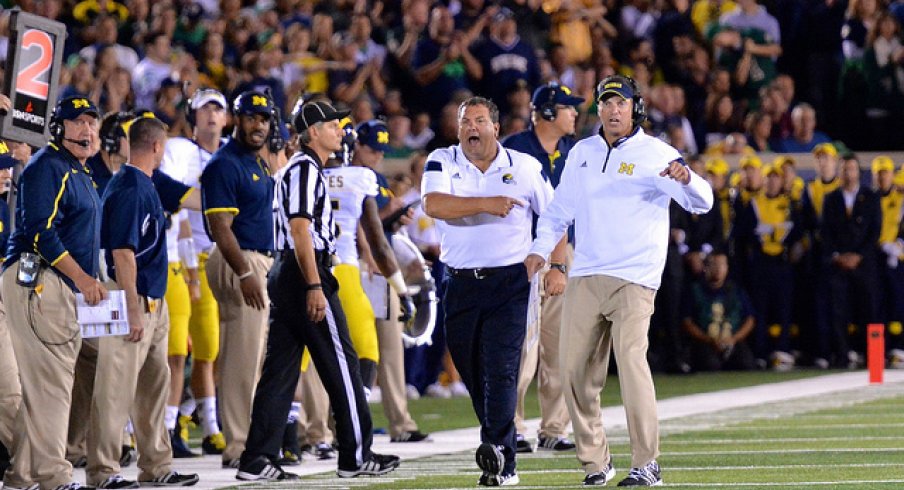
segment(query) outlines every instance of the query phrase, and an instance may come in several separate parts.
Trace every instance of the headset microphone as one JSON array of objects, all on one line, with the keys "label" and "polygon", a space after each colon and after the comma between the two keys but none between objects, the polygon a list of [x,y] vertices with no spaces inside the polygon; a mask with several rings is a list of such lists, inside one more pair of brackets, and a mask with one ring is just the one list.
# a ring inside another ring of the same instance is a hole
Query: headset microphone
[{"label": "headset microphone", "polygon": [[90,142],[87,140],[77,140],[69,138],[63,138],[65,142],[66,141],[84,148],[88,148],[90,146]]}]

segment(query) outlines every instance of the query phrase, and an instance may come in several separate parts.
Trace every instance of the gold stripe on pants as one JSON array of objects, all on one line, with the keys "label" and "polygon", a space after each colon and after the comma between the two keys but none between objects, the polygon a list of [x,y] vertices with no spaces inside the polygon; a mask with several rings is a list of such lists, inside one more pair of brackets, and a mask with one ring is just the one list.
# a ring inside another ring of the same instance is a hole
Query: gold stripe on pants
[{"label": "gold stripe on pants", "polygon": [[650,316],[651,318],[656,291],[609,275],[570,278],[566,289],[560,345],[560,363],[565,401],[572,420],[578,459],[586,473],[600,472],[611,457],[601,417],[600,393],[605,384],[610,353],[614,348],[618,369],[622,399],[625,407],[632,452],[632,467],[642,467],[659,455],[659,433],[654,384],[646,357]]},{"label": "gold stripe on pants", "polygon": [[418,429],[408,410],[404,366],[404,348],[401,335],[403,325],[398,320],[400,312],[400,300],[396,294],[389,293],[389,320],[377,319],[376,324],[380,355],[380,362],[378,366],[379,385],[381,389],[383,410],[389,424],[388,430],[391,437],[398,437],[403,432],[412,432]]},{"label": "gold stripe on pants", "polygon": [[257,252],[241,251],[263,289],[265,309],[259,310],[245,304],[240,287],[240,280],[216,247],[211,254],[206,268],[211,290],[218,304],[220,324],[220,345],[218,363],[219,376],[217,381],[222,427],[227,445],[222,456],[224,462],[239,458],[244,450],[250,425],[254,392],[259,378],[266,347],[269,315],[269,299],[266,288],[267,278],[273,259]]},{"label": "gold stripe on pants", "polygon": [[172,452],[169,436],[164,424],[165,405],[169,393],[170,373],[167,361],[169,316],[165,301],[141,298],[144,314],[144,335],[139,342],[130,342],[123,336],[106,336],[98,339],[97,367],[87,444],[88,466],[86,472],[88,485],[98,485],[111,476],[120,473],[120,459],[123,428],[131,415],[138,450],[139,481],[151,480],[170,471]]},{"label": "gold stripe on pants", "polygon": [[17,359],[24,360],[18,365],[22,391],[22,400],[15,424],[15,453],[11,473],[7,473],[5,481],[10,487],[23,487],[30,483],[39,483],[42,489],[50,489],[72,481],[72,466],[65,458],[68,420],[76,359],[81,345],[81,337],[76,318],[75,293],[56,273],[46,269],[41,272],[38,281],[41,292],[37,293],[16,283],[17,266],[13,264],[2,275],[2,296],[7,309],[8,324],[13,348]]}]

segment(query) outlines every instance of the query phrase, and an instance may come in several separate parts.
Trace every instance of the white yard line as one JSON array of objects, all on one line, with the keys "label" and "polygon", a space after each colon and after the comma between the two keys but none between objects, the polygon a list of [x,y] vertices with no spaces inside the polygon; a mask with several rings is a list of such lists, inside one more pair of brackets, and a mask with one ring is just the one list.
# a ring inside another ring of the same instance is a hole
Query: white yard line
[{"label": "white yard line", "polygon": [[[813,410],[812,402],[796,404],[792,401],[832,394],[819,404],[822,409],[904,394],[904,371],[886,371],[884,384],[870,386],[866,371],[854,371],[804,379],[666,399],[659,402],[659,415],[663,434],[675,433],[713,427],[751,419],[780,417]],[[374,435],[374,452],[397,454],[406,460],[473,450],[479,443],[479,429],[475,427],[432,433],[433,442],[415,443],[390,443],[387,435]],[[238,485],[234,469],[220,469],[221,460],[217,455],[199,458],[174,460],[173,469],[180,472],[199,473],[202,479],[194,489],[205,490]],[[319,488],[346,488],[377,483],[382,479],[339,480],[335,475],[335,460],[318,461],[306,458],[301,465],[285,469],[303,475],[322,475],[292,487]],[[603,421],[612,442],[626,439],[626,422],[623,406],[603,408]],[[417,463],[409,465],[422,474],[463,466],[459,459],[447,466],[437,461],[429,461],[429,467],[419,468]],[[829,486],[842,483],[904,483],[899,480],[877,480],[858,482],[806,482],[793,484],[801,486]],[[400,470],[392,474],[401,488],[406,477],[410,478],[418,475],[407,472],[404,461]],[[527,421],[529,436],[534,435],[539,425],[539,418]],[[125,478],[137,478],[137,468],[133,465],[123,471]],[[75,480],[84,481],[84,470],[75,470]],[[762,485],[763,484],[734,484],[713,486],[744,487]],[[786,450],[782,452],[804,452],[809,450]],[[518,486],[524,490],[541,487]],[[272,485],[278,488],[287,488],[283,485]],[[828,451],[839,452],[845,450],[837,449]],[[696,417],[705,414],[709,417]]]}]

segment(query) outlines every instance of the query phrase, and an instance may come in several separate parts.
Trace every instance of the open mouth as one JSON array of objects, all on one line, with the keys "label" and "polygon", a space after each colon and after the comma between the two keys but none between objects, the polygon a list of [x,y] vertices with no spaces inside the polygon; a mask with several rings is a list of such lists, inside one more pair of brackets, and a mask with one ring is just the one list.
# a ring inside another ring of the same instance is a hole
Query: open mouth
[{"label": "open mouth", "polygon": [[472,135],[467,138],[467,140],[468,144],[473,145],[479,144],[480,142],[480,137],[476,135]]}]

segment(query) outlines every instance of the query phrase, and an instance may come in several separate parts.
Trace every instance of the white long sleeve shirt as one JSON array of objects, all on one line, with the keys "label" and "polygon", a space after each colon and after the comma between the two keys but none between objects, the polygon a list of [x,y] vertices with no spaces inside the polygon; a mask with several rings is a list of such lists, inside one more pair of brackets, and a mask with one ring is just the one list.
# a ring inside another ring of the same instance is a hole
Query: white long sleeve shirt
[{"label": "white long sleeve shirt", "polygon": [[670,223],[668,208],[672,199],[691,213],[701,214],[710,210],[713,204],[713,191],[705,180],[692,172],[688,186],[660,174],[672,161],[682,158],[677,150],[665,143],[639,130],[610,147],[603,137],[596,135],[580,141],[569,153],[559,186],[555,190],[553,201],[539,217],[536,237],[530,252],[547,258],[572,221],[575,226],[575,257],[569,275],[574,277],[598,275],[612,276],[658,290],[666,258]]},{"label": "white long sleeve shirt", "polygon": [[422,197],[434,192],[464,197],[508,196],[526,203],[525,207],[515,206],[505,218],[485,213],[457,219],[446,220],[436,219],[436,226],[440,236],[441,261],[453,268],[475,268],[504,266],[522,262],[526,257],[531,244],[531,227],[534,213],[539,214],[546,208],[553,195],[553,189],[542,173],[540,162],[528,154],[505,148],[497,144],[499,153],[486,172],[482,172],[466,158],[459,145],[434,150],[428,157],[422,182]]}]

